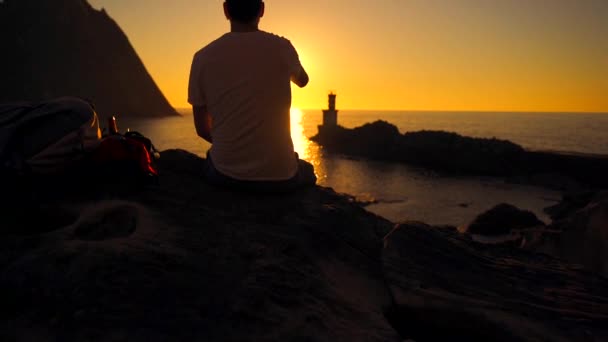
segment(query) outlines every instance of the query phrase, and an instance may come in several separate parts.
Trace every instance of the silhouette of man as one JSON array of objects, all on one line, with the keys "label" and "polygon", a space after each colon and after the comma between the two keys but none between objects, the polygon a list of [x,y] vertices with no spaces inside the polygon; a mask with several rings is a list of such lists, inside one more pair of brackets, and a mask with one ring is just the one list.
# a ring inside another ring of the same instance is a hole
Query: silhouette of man
[{"label": "silhouette of man", "polygon": [[290,132],[291,81],[300,87],[305,87],[310,79],[301,64],[297,52],[288,39],[258,29],[260,19],[264,14],[265,6],[262,0],[226,0],[223,5],[226,18],[230,21],[231,30],[206,46],[194,55],[190,74],[188,100],[193,107],[195,127],[198,135],[213,144],[207,154],[206,179],[212,184],[245,189],[274,192],[291,190],[301,186],[314,184],[316,179],[312,165],[299,159],[294,150]]}]

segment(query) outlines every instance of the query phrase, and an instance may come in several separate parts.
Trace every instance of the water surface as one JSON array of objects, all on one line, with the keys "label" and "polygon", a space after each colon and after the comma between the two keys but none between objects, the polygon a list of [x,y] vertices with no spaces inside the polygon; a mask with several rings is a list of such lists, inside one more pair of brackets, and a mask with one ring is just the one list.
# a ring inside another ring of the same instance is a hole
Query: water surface
[{"label": "water surface", "polygon": [[[418,220],[433,224],[460,225],[469,222],[479,213],[503,202],[509,203],[534,212],[544,221],[549,221],[548,217],[542,209],[556,203],[562,195],[558,192],[537,187],[509,184],[500,179],[485,177],[446,177],[431,171],[403,164],[363,160],[337,155],[330,155],[308,138],[316,133],[317,125],[321,123],[321,110],[294,111],[292,113],[292,136],[296,151],[315,166],[319,184],[373,203],[366,208],[393,221]],[[543,113],[500,113],[361,111],[339,111],[339,123],[346,127],[354,127],[379,119],[394,123],[401,132],[424,130],[447,130],[474,137],[492,137],[511,140],[529,149],[608,154],[608,115],[595,114]],[[191,115],[188,110],[183,110],[184,116],[161,119],[118,120],[122,130],[129,128],[140,131],[151,138],[158,149],[182,148],[204,157],[210,145],[196,135]]]}]

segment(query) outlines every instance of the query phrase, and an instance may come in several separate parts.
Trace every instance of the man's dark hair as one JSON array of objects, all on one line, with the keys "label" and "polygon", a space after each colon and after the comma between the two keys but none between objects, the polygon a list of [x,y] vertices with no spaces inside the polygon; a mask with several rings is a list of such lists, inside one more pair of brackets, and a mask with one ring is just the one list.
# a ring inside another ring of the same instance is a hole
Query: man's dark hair
[{"label": "man's dark hair", "polygon": [[250,22],[256,18],[259,13],[261,9],[262,4],[262,0],[226,0],[228,12],[231,18],[236,21],[246,23]]}]

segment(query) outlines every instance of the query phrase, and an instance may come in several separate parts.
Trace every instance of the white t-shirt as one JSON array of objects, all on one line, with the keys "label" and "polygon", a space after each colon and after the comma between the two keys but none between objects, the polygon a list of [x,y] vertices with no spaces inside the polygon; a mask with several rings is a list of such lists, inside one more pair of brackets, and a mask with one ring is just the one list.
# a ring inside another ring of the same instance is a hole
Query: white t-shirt
[{"label": "white t-shirt", "polygon": [[209,152],[216,168],[222,173],[235,179],[264,181],[273,180],[285,180],[294,176],[298,168],[290,133],[291,76],[297,76],[302,68],[297,52],[289,40],[263,31],[253,32],[230,32],[217,39],[196,53],[193,60],[190,77],[188,102],[194,106],[205,106],[213,119],[211,134],[213,143]]}]

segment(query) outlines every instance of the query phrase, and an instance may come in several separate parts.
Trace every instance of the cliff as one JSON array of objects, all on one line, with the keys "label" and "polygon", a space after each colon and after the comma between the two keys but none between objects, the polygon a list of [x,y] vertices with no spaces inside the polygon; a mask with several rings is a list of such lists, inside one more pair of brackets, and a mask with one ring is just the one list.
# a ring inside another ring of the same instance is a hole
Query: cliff
[{"label": "cliff", "polygon": [[87,173],[78,178],[13,182],[14,191],[4,191],[12,200],[0,208],[3,221],[0,230],[0,339],[8,341],[47,340],[134,340],[276,341],[280,340],[343,341],[462,340],[535,341],[603,340],[608,338],[608,280],[558,260],[519,249],[485,246],[453,231],[412,222],[396,225],[364,210],[350,198],[319,186],[282,196],[260,195],[228,191],[208,186],[199,179],[204,160],[182,150],[164,151],[159,161],[160,185],[137,189],[105,183],[102,177],[93,183]]},{"label": "cliff", "polygon": [[81,97],[92,101],[100,115],[153,116],[177,115],[176,111],[172,108],[149,74],[124,33],[104,10],[98,11],[92,8],[86,0],[5,0],[0,5],[0,43],[2,50],[0,57],[0,102],[27,100],[35,101],[68,95]]},{"label": "cliff", "polygon": [[320,126],[318,134],[311,138],[329,152],[363,157],[373,159],[407,163],[450,173],[506,177],[514,181],[529,183],[565,190],[569,190],[586,186],[603,188],[608,187],[608,156],[602,156],[536,151],[529,151],[516,144],[506,140],[465,137],[455,133],[440,131],[420,131],[401,134],[395,126],[384,121],[377,121],[352,129],[348,129],[340,126],[330,127]]}]

